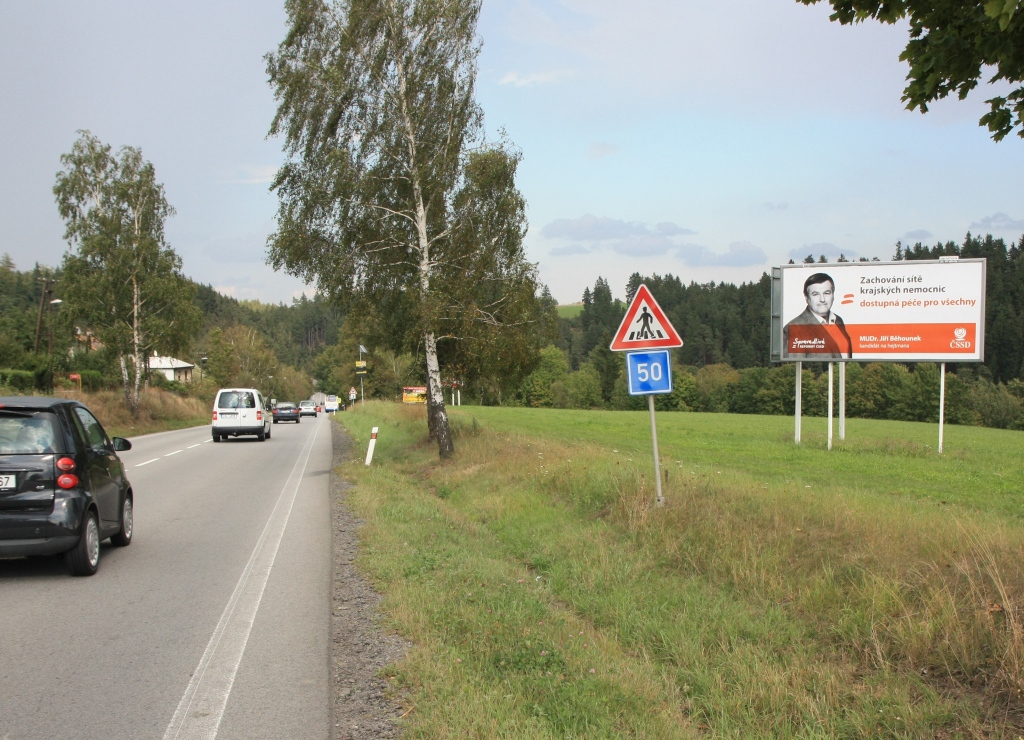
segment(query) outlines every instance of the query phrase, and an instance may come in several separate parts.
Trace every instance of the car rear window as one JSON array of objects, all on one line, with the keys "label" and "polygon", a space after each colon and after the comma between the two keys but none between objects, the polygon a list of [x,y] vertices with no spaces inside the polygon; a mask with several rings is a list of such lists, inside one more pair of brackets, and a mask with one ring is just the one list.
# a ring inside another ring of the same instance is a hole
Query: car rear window
[{"label": "car rear window", "polygon": [[277,403],[277,408],[281,410],[291,410],[295,409],[295,405],[291,403]]},{"label": "car rear window", "polygon": [[313,406],[313,402],[309,401],[302,401],[304,402],[300,402],[300,406],[303,407],[311,407]]},{"label": "car rear window", "polygon": [[56,418],[52,412],[0,412],[0,454],[44,454],[58,452],[57,447],[60,436],[60,429]]},{"label": "car rear window", "polygon": [[235,391],[225,391],[220,394],[218,401],[218,408],[223,409],[236,409],[255,408],[255,401],[253,392]]}]

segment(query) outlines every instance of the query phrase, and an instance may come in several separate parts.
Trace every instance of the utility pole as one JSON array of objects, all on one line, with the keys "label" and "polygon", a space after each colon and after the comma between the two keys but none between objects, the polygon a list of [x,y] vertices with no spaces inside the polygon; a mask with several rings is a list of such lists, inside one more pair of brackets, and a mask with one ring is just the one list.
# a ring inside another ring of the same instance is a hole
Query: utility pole
[{"label": "utility pole", "polygon": [[48,278],[40,278],[44,283],[38,314],[36,334],[35,335],[34,354],[38,355],[41,335],[41,329],[43,317],[43,310],[46,303],[46,299],[51,290],[52,280]]}]

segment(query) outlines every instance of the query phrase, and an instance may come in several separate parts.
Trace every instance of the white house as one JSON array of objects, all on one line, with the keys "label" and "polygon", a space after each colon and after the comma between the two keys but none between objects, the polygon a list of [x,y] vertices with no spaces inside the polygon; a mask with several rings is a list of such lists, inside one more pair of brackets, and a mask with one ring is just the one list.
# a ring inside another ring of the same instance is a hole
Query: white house
[{"label": "white house", "polygon": [[165,376],[168,380],[184,382],[191,382],[194,365],[177,359],[172,357],[161,357],[155,351],[153,356],[149,358],[148,364],[151,372],[159,372]]}]

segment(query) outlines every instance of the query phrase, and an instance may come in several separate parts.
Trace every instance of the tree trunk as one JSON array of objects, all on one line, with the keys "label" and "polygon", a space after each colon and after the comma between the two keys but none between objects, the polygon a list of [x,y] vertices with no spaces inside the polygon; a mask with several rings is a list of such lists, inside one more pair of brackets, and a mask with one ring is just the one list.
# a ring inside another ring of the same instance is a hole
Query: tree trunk
[{"label": "tree trunk", "polygon": [[136,418],[138,416],[140,401],[140,386],[143,369],[140,347],[141,340],[140,331],[140,292],[137,277],[133,276],[132,280],[133,286],[133,319],[132,323],[133,333],[133,357],[135,365],[134,386],[129,405],[129,409]]},{"label": "tree trunk", "polygon": [[434,432],[438,443],[439,455],[442,459],[450,458],[454,453],[454,447],[447,416],[444,401],[437,355],[436,340],[433,332],[427,332],[425,336],[426,358],[428,381],[428,410],[434,423]]},{"label": "tree trunk", "polygon": [[434,407],[432,388],[429,373],[427,379],[427,412],[428,434],[428,439],[432,441],[436,439],[436,433]]},{"label": "tree trunk", "polygon": [[123,382],[124,402],[127,409],[131,410],[131,385],[126,360],[124,355],[120,355],[119,359]]}]

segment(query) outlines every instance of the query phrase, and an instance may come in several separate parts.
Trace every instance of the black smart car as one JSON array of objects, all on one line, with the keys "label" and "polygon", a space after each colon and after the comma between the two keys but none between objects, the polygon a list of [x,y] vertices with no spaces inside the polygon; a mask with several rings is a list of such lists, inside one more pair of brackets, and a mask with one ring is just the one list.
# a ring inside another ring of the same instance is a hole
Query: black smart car
[{"label": "black smart car", "polygon": [[131,449],[131,442],[122,438],[109,439],[96,417],[81,402],[65,399],[26,397],[0,397],[0,557],[64,554],[66,564],[73,575],[91,575],[97,572],[101,540],[109,537],[112,543],[121,547],[130,544],[133,531],[133,493],[116,452]]}]

